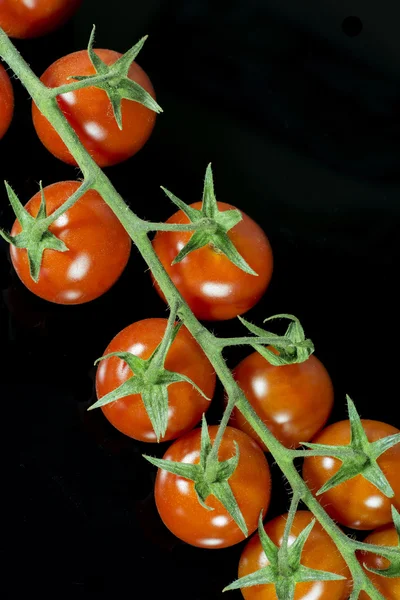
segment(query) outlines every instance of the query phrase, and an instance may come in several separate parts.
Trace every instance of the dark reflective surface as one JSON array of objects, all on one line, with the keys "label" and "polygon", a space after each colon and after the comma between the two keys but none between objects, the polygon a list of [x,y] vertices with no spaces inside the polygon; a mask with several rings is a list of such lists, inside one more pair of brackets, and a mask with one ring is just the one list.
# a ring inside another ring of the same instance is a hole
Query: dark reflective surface
[{"label": "dark reflective surface", "polygon": [[[150,76],[165,114],[159,117],[152,138],[141,152],[126,163],[106,170],[120,192],[138,215],[160,221],[175,212],[158,187],[162,184],[188,202],[199,199],[206,164],[213,161],[217,198],[242,208],[267,231],[275,255],[275,270],[267,295],[246,317],[260,324],[264,317],[280,312],[294,312],[303,322],[334,382],[336,403],[332,419],[345,419],[345,392],[354,397],[362,416],[396,423],[399,324],[396,319],[398,262],[400,132],[399,111],[400,48],[392,2],[362,3],[362,33],[350,38],[341,27],[350,10],[345,2],[309,3],[308,9],[288,1],[208,2],[204,0],[177,2],[148,1],[135,13],[121,1],[113,2],[112,20],[121,26],[110,28],[110,3],[87,0],[75,20],[56,33],[40,40],[19,42],[17,46],[38,75],[56,58],[86,46],[92,23],[96,21],[98,46],[124,51],[144,33],[151,35],[138,61]],[[12,597],[29,590],[45,594],[140,596],[151,598],[174,594],[176,598],[201,600],[222,597],[221,589],[235,578],[241,546],[219,551],[198,550],[180,543],[162,526],[155,509],[152,491],[155,472],[141,457],[143,451],[161,456],[167,446],[147,446],[123,437],[97,412],[85,412],[93,397],[94,361],[120,329],[140,318],[165,316],[165,306],[154,291],[144,264],[134,249],[127,270],[112,290],[91,304],[69,307],[47,304],[25,290],[11,269],[5,244],[0,239],[1,337],[5,357],[1,366],[0,397],[10,413],[3,426],[19,444],[18,528],[20,577],[12,583]],[[1,144],[1,178],[9,181],[24,202],[37,191],[39,179],[45,185],[76,176],[75,170],[51,157],[35,136],[26,92],[15,79],[16,115]],[[287,497],[280,473],[275,470],[271,517],[287,510]],[[13,220],[5,192],[0,190],[1,225],[9,228]],[[211,325],[220,335],[234,335],[243,331],[235,321]],[[219,389],[209,413],[210,422],[218,423],[223,395]],[[226,354],[231,367],[247,354],[245,348]]]}]

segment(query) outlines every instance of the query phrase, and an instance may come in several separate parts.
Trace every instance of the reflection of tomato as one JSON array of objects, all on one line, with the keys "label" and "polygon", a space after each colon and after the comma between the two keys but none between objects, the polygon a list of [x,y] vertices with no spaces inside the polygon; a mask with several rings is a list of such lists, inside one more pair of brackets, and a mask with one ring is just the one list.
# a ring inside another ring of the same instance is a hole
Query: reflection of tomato
[{"label": "reflection of tomato", "polygon": [[[309,568],[331,572],[344,576],[348,580],[301,582],[296,584],[294,600],[344,600],[348,598],[351,587],[350,580],[350,573],[347,566],[330,537],[316,521],[304,546],[301,558],[301,564]],[[258,533],[252,537],[245,547],[240,558],[238,573],[239,579],[270,564],[262,548]],[[241,589],[243,595],[246,600],[277,600],[274,584],[265,584]],[[275,544],[280,546],[282,542],[287,514],[279,516],[265,524],[264,528],[268,535]],[[305,511],[298,511],[295,516],[289,540],[294,541],[312,520],[313,516],[311,512]]]},{"label": "reflection of tomato", "polygon": [[8,75],[1,63],[0,64],[0,139],[4,136],[10,124],[12,118],[14,106],[14,99],[12,86]]},{"label": "reflection of tomato", "polygon": [[[238,251],[258,276],[246,273],[233,264],[225,255],[208,245],[192,252],[180,262],[174,265],[170,265],[180,250],[189,241],[192,232],[157,232],[153,242],[154,248],[160,260],[177,288],[198,318],[206,320],[223,320],[232,318],[247,311],[257,303],[267,288],[272,275],[273,261],[271,248],[268,239],[262,230],[252,219],[242,212],[242,220],[227,233]],[[188,219],[182,211],[178,211],[168,219],[167,223],[189,223]],[[218,202],[218,210],[227,210],[235,208],[229,204]],[[196,209],[201,209],[201,202],[190,205]],[[156,283],[156,290],[163,296]]]},{"label": "reflection of tomato", "polygon": [[82,0],[0,0],[0,25],[10,37],[19,38],[31,38],[43,35],[57,28],[70,18],[77,9]]},{"label": "reflection of tomato", "polygon": [[[377,461],[390,484],[395,494],[394,498],[389,499],[361,475],[355,477],[331,489],[317,497],[330,516],[341,524],[354,529],[366,530],[372,529],[391,522],[391,503],[400,509],[400,444],[397,444],[379,457]],[[311,490],[315,493],[323,486],[325,482],[339,470],[342,461],[327,456],[323,457],[307,457],[304,461],[303,476]],[[350,440],[350,428],[349,421],[341,421],[327,427],[313,439],[313,443],[332,445],[347,445]],[[371,442],[399,432],[396,428],[384,423],[372,420],[361,420],[368,438]]]},{"label": "reflection of tomato", "polygon": [[[193,482],[160,469],[157,474],[155,489],[155,497],[158,510],[165,525],[179,538],[192,545],[205,548],[221,548],[230,546],[244,540],[244,535],[220,502],[213,496],[207,497],[206,504],[215,510],[206,510],[198,501]],[[252,439],[241,431],[228,427],[224,433],[218,455],[220,460],[227,460],[235,454],[234,440],[238,443],[240,455],[238,466],[229,479],[230,485],[246,523],[249,535],[256,529],[260,512],[267,510],[270,498],[270,474],[268,464],[262,451]],[[195,464],[199,462],[200,450],[200,429],[196,429],[174,442],[164,455],[164,459],[179,462]],[[213,442],[217,432],[218,426],[209,426],[210,437]]]},{"label": "reflection of tomato", "polygon": [[[330,413],[333,403],[333,387],[329,376],[325,368],[313,354],[304,363],[280,366],[273,366],[258,353],[254,352],[243,360],[234,370],[234,376],[239,386],[244,392],[248,400],[257,413],[277,439],[287,447],[297,447],[303,441],[309,441],[324,425]],[[253,437],[265,451],[265,445],[238,410],[234,409],[231,420],[231,425],[244,431]]]},{"label": "reflection of tomato", "polygon": [[[399,600],[400,596],[400,577],[392,578],[388,578],[374,574],[370,572],[366,571],[369,577],[375,586],[387,600]],[[396,531],[394,525],[389,525],[378,529],[371,533],[363,542],[385,546],[397,546],[398,542],[398,536]],[[375,554],[365,552],[361,552],[357,555],[362,564],[365,563],[368,567],[381,570],[389,567],[390,563],[388,560]],[[362,591],[359,596],[359,600],[369,600],[369,595]]]},{"label": "reflection of tomato", "polygon": [[[203,351],[185,327],[182,326],[169,350],[164,366],[168,370],[185,375],[198,385],[209,399],[213,397],[216,379],[215,373]],[[168,390],[169,418],[166,434],[161,441],[173,439],[193,428],[199,421],[210,404],[192,385],[186,382],[179,382],[169,385]],[[117,400],[102,407],[103,412],[108,420],[121,432],[137,440],[153,442],[157,439],[140,395],[134,394]],[[144,359],[148,359],[163,339],[167,323],[166,319],[151,318],[139,321],[127,327],[115,336],[103,354],[119,351],[128,351]],[[133,375],[126,363],[117,357],[112,357],[100,362],[96,377],[96,388],[98,399],[121,385]]]},{"label": "reflection of tomato", "polygon": [[[102,295],[116,282],[126,265],[130,252],[130,238],[114,214],[96,191],[89,190],[77,202],[51,225],[49,230],[66,244],[69,250],[62,252],[48,249],[44,250],[38,283],[34,282],[30,275],[27,251],[22,248],[10,247],[11,258],[17,274],[28,289],[41,298],[60,304],[78,304],[90,301]],[[73,181],[66,181],[53,184],[44,189],[47,211],[48,216],[65,202],[79,187],[80,183]],[[35,217],[38,212],[42,194],[38,192],[25,206],[26,210]],[[19,222],[15,221],[11,233],[15,237],[21,230]]]},{"label": "reflection of tomato", "polygon": [[[97,164],[103,167],[116,164],[134,155],[147,141],[154,127],[156,115],[153,111],[138,103],[127,99],[122,99],[122,120],[123,130],[119,129],[113,113],[111,104],[105,91],[92,86],[58,96],[57,101],[65,116],[85,147]],[[76,75],[91,75],[96,73],[87,51],[76,52],[63,57],[52,64],[41,77],[41,81],[47,86],[52,88],[72,82],[67,78]],[[33,122],[40,140],[53,155],[69,164],[76,165],[75,160],[54,129],[33,103],[32,108]],[[154,97],[154,90],[149,78],[137,63],[133,62],[129,69],[128,77],[136,82]],[[95,53],[108,65],[113,64],[122,54],[110,50],[96,49]]]}]

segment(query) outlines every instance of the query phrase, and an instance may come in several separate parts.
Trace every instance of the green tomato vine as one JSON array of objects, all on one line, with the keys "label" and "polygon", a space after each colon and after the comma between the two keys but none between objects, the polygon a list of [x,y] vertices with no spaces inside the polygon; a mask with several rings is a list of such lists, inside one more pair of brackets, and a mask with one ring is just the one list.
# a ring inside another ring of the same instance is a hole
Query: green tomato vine
[{"label": "green tomato vine", "polygon": [[[292,519],[299,501],[303,502],[330,536],[349,567],[353,581],[353,589],[350,600],[356,600],[363,589],[373,600],[385,600],[374,586],[356,557],[356,550],[374,551],[388,559],[393,567],[387,570],[390,576],[398,575],[399,548],[375,546],[361,543],[347,536],[329,516],[302,479],[294,463],[295,458],[313,455],[332,455],[332,447],[325,448],[309,445],[310,450],[291,450],[282,445],[273,435],[257,415],[236,383],[223,357],[224,348],[233,345],[249,345],[269,359],[274,358],[263,346],[271,343],[282,350],[279,356],[286,358],[280,364],[305,360],[313,350],[311,340],[306,340],[297,319],[289,315],[278,315],[293,320],[285,336],[276,336],[241,319],[253,335],[239,338],[217,338],[196,318],[173,284],[154,251],[149,236],[149,232],[179,230],[193,231],[191,247],[185,249],[188,252],[208,242],[207,235],[213,236],[215,244],[245,270],[248,266],[226,242],[226,232],[238,217],[231,211],[231,223],[225,223],[215,211],[212,199],[213,187],[211,169],[207,170],[208,195],[199,214],[192,214],[191,223],[180,225],[147,222],[130,210],[120,195],[83,146],[72,128],[64,117],[56,101],[56,95],[91,85],[104,89],[110,98],[118,122],[120,115],[120,99],[127,98],[147,104],[153,102],[127,81],[126,74],[130,64],[143,44],[144,39],[126,53],[114,67],[107,70],[97,61],[95,75],[52,89],[47,88],[32,71],[2,29],[0,29],[0,54],[25,87],[40,111],[58,133],[78,164],[83,176],[83,183],[77,192],[52,215],[48,216],[42,211],[40,224],[29,220],[23,237],[18,241],[1,232],[10,243],[19,243],[33,252],[32,275],[38,276],[42,252],[54,242],[46,233],[46,228],[89,189],[96,190],[113,211],[133,241],[152,273],[171,308],[171,324],[177,318],[183,323],[202,348],[213,366],[228,395],[228,402],[215,440],[207,455],[207,469],[212,469],[212,460],[217,464],[218,449],[232,410],[236,406],[266,445],[293,491],[293,501],[290,514]],[[390,489],[376,462],[379,453],[399,442],[398,436],[376,447],[366,442],[358,415],[349,398],[348,405],[354,436],[347,453],[341,447],[336,454],[342,461],[341,482],[364,471],[375,485],[381,483],[386,494],[390,497]],[[300,553],[307,534],[291,552],[288,547],[289,530],[287,529],[282,549],[278,552],[264,536],[263,541],[271,557],[271,569],[263,575],[265,581],[280,581],[290,572],[292,580],[275,586],[279,599],[290,600],[293,596],[296,581],[309,580],[320,575],[308,572],[300,565]],[[9,187],[9,199],[24,220],[18,199]],[[393,507],[393,521],[400,530],[399,516]],[[239,580],[226,589],[241,588]],[[92,50],[93,32],[89,44],[89,54],[95,55]],[[160,113],[160,108],[155,102],[150,108]],[[319,572],[322,579],[334,578],[326,574]],[[165,191],[173,201],[178,200],[170,192]],[[44,237],[39,242],[39,231]],[[160,424],[161,434],[165,423]],[[165,346],[171,341],[166,339]]]}]

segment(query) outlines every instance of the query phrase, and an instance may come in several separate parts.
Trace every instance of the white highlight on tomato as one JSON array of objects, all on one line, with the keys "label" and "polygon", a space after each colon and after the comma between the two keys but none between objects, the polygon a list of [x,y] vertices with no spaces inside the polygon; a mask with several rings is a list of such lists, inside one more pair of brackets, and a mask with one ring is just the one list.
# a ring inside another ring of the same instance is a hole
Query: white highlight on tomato
[{"label": "white highlight on tomato", "polygon": [[324,456],[322,460],[323,467],[328,470],[329,469],[330,469],[334,466],[335,462],[333,458],[332,457]]},{"label": "white highlight on tomato", "polygon": [[230,295],[233,287],[229,284],[213,282],[207,282],[202,285],[202,290],[204,294],[211,298],[224,298]]},{"label": "white highlight on tomato", "polygon": [[34,9],[36,5],[36,0],[23,0],[23,4],[28,8],[30,9]]},{"label": "white highlight on tomato", "polygon": [[91,265],[91,261],[90,256],[84,253],[80,253],[77,258],[73,261],[68,269],[67,274],[69,280],[74,281],[81,281],[87,274],[89,270]]},{"label": "white highlight on tomato", "polygon": [[99,383],[103,383],[105,378],[106,370],[106,363],[105,361],[101,361],[99,364],[97,374],[98,379]]},{"label": "white highlight on tomato", "polygon": [[323,583],[321,582],[315,582],[312,586],[310,590],[306,595],[302,597],[302,600],[318,600],[322,597],[323,587]]},{"label": "white highlight on tomato", "polygon": [[187,464],[194,464],[196,460],[196,459],[200,457],[200,452],[197,450],[195,450],[185,455],[181,462]]},{"label": "white highlight on tomato", "polygon": [[78,290],[65,290],[67,291],[61,293],[61,296],[63,300],[71,301],[75,301],[76,300],[82,296],[82,292]]},{"label": "white highlight on tomato", "polygon": [[282,411],[282,412],[275,414],[274,419],[278,424],[284,424],[290,421],[290,413],[288,412]]},{"label": "white highlight on tomato", "polygon": [[72,92],[66,92],[60,95],[60,96],[66,104],[72,106],[77,103],[75,102],[77,101],[75,93],[71,91]]},{"label": "white highlight on tomato", "polygon": [[66,226],[69,222],[69,218],[67,214],[65,213],[64,213],[54,221],[53,226],[59,227],[62,228]]},{"label": "white highlight on tomato", "polygon": [[183,479],[177,479],[176,484],[177,487],[182,494],[188,494],[189,492],[189,483],[187,480]]},{"label": "white highlight on tomato", "polygon": [[95,122],[90,121],[86,123],[85,123],[83,127],[86,133],[92,138],[97,141],[101,141],[105,139],[107,137],[107,133],[104,128],[99,125],[99,124]]},{"label": "white highlight on tomato", "polygon": [[157,437],[153,430],[143,434],[143,438],[144,437],[149,440],[157,440]]},{"label": "white highlight on tomato", "polygon": [[384,501],[382,497],[377,495],[373,495],[366,499],[365,504],[367,506],[370,508],[379,508],[383,505]]},{"label": "white highlight on tomato", "polygon": [[264,377],[260,376],[259,376],[252,379],[251,384],[252,389],[255,395],[259,398],[261,398],[267,393],[268,389],[268,383]]},{"label": "white highlight on tomato", "polygon": [[134,344],[127,350],[130,352],[130,353],[135,355],[136,356],[140,356],[143,352],[145,350],[145,346],[141,343],[139,342]]},{"label": "white highlight on tomato", "polygon": [[204,546],[215,547],[220,545],[224,543],[224,540],[217,538],[205,538],[197,540],[197,543],[202,545]]},{"label": "white highlight on tomato", "polygon": [[218,516],[213,517],[211,521],[213,525],[214,525],[217,527],[222,527],[226,526],[229,522],[229,518],[226,516],[222,515],[218,515]]}]

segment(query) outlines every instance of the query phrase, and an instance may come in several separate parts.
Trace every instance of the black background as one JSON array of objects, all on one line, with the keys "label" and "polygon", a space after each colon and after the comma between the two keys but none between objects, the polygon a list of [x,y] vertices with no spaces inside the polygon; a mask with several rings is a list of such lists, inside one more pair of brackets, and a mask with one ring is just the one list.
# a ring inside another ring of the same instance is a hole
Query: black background
[{"label": "black background", "polygon": [[[353,397],[362,416],[396,423],[395,407],[398,402],[398,313],[400,161],[400,6],[396,2],[267,0],[115,1],[84,0],[79,14],[62,29],[39,40],[18,41],[17,46],[39,76],[57,57],[85,47],[93,23],[97,24],[97,46],[124,51],[145,33],[151,34],[138,60],[151,78],[164,111],[146,148],[127,162],[106,171],[133,210],[146,219],[163,220],[174,211],[158,187],[164,185],[188,202],[200,198],[205,167],[212,160],[218,198],[244,209],[266,230],[275,254],[275,273],[264,299],[246,316],[255,322],[280,311],[298,315],[334,381],[336,402],[332,419],[345,418],[345,392]],[[166,447],[146,446],[122,436],[96,412],[85,413],[93,398],[93,362],[120,329],[141,318],[166,315],[165,307],[152,288],[144,263],[134,250],[128,268],[111,292],[86,306],[62,307],[43,302],[25,290],[10,267],[6,245],[1,241],[0,268],[1,340],[5,355],[1,364],[0,396],[4,407],[3,428],[20,448],[19,483],[17,488],[19,581],[13,583],[13,598],[22,590],[39,593],[126,597],[221,598],[221,589],[236,577],[237,562],[243,545],[224,550],[200,550],[182,544],[164,528],[156,512],[152,492],[155,471],[140,456],[144,451],[162,455]],[[7,179],[25,203],[37,190],[40,179],[44,185],[78,176],[77,170],[55,160],[37,140],[31,121],[29,97],[15,79],[16,111],[9,131],[0,143],[2,179]],[[280,473],[274,470],[273,516],[287,510],[287,499]],[[10,229],[13,219],[4,189],[0,194],[1,225]],[[212,325],[217,333],[235,335],[241,331],[236,321]],[[247,353],[244,349],[227,355],[232,367]],[[220,415],[220,392],[210,412],[215,423]],[[229,595],[240,599],[240,591]]]}]

